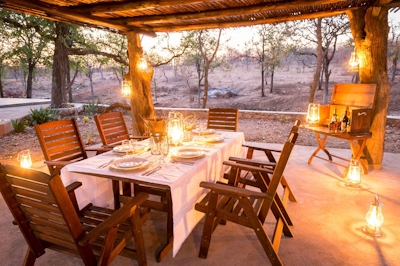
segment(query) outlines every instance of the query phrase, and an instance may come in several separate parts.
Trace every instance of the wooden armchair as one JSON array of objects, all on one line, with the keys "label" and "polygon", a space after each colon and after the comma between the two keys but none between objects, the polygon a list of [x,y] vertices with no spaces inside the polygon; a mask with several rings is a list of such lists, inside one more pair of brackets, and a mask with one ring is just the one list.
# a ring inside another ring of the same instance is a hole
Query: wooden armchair
[{"label": "wooden armchair", "polygon": [[147,136],[140,136],[134,137],[130,136],[129,132],[124,119],[122,112],[111,112],[93,116],[101,139],[104,147],[113,147],[121,144],[123,140],[131,139],[135,139],[142,140],[149,137]]},{"label": "wooden armchair", "polygon": [[[256,145],[250,144],[244,144],[243,146],[247,148],[247,154],[245,160],[244,158],[230,157],[229,160],[241,163],[262,167],[266,167],[272,169],[274,168],[277,162],[273,154],[274,153],[281,153],[281,150],[262,147]],[[285,177],[282,175],[281,183],[284,189],[284,192],[281,200],[285,201],[288,199],[293,202],[296,202],[296,199]],[[264,152],[269,162],[262,160],[256,160],[252,159],[255,150],[262,151]],[[290,137],[292,133],[298,132],[298,129],[301,123],[300,120],[296,120],[290,131],[289,136]]]},{"label": "wooden armchair", "polygon": [[[137,260],[139,265],[147,265],[144,243],[141,226],[140,214],[137,208],[147,199],[148,195],[143,193],[127,202],[121,209],[115,211],[94,206],[90,204],[79,211],[74,191],[82,183],[76,182],[65,188],[59,175],[51,176],[41,172],[8,165],[0,165],[0,190],[22,233],[29,247],[23,265],[34,265],[36,259],[44,254],[46,248],[81,258],[85,265],[109,265],[118,254]],[[133,238],[135,250],[125,245]]]},{"label": "wooden armchair", "polygon": [[208,114],[207,128],[211,129],[222,130],[233,131],[237,131],[238,129],[238,120],[239,114],[238,109],[218,108],[210,108]]},{"label": "wooden armchair", "polygon": [[[195,209],[206,213],[199,254],[199,257],[206,258],[210,247],[212,233],[221,222],[228,221],[251,228],[253,229],[272,265],[282,265],[278,252],[282,234],[289,237],[293,236],[291,232],[286,218],[284,206],[280,206],[278,197],[276,197],[277,189],[281,181],[282,176],[297,137],[297,133],[293,132],[285,144],[280,157],[273,171],[269,169],[249,165],[230,162],[224,162],[231,166],[230,177],[229,184],[201,182],[200,186],[211,190],[202,201],[196,204]],[[243,185],[249,180],[244,178],[242,172],[250,172],[252,173],[255,178],[253,182],[259,183],[258,187],[262,187],[261,192],[243,188]],[[263,225],[268,214],[270,209],[276,220],[272,240]],[[272,178],[268,177],[272,171]]]},{"label": "wooden armchair", "polygon": [[104,152],[110,150],[101,148],[97,149],[85,148],[77,123],[75,119],[63,120],[48,122],[43,124],[36,124],[34,127],[45,158],[45,162],[49,169],[50,175],[59,175],[61,168],[70,163],[88,158],[86,151],[95,151],[98,153]]}]

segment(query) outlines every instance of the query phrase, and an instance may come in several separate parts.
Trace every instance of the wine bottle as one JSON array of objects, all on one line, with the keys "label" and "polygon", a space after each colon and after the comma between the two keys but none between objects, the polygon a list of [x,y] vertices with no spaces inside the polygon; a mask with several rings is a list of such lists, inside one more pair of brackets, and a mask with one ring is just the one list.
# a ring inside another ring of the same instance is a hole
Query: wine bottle
[{"label": "wine bottle", "polygon": [[341,132],[346,132],[347,130],[348,119],[347,115],[347,111],[345,111],[343,116],[341,120],[341,126],[340,128]]}]

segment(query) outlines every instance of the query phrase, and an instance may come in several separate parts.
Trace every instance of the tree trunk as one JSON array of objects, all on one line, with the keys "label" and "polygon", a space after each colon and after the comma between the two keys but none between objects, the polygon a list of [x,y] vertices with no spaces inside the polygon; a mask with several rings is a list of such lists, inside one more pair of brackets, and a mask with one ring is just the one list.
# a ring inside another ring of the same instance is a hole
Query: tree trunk
[{"label": "tree trunk", "polygon": [[0,98],[4,98],[3,87],[3,81],[0,73]]},{"label": "tree trunk", "polygon": [[316,68],[313,81],[310,87],[309,103],[310,103],[314,102],[315,94],[315,92],[317,88],[322,67],[322,31],[321,29],[322,19],[318,17],[317,22],[316,33],[318,42],[317,49],[317,61]]},{"label": "tree trunk", "polygon": [[396,56],[394,56],[392,62],[392,68],[391,83],[393,83],[395,79],[397,67],[398,57]]},{"label": "tree trunk", "polygon": [[26,96],[28,98],[32,98],[33,78],[33,72],[36,64],[32,63],[32,59],[29,59],[28,62],[28,74],[27,79]]},{"label": "tree trunk", "polygon": [[206,61],[204,73],[204,86],[203,101],[202,108],[206,108],[207,101],[208,95],[208,78],[210,63],[209,61]]},{"label": "tree trunk", "polygon": [[262,63],[261,74],[261,82],[262,80],[261,84],[262,82],[261,87],[261,96],[264,97],[265,97],[264,87],[264,83],[265,75],[264,65]]},{"label": "tree trunk", "polygon": [[151,81],[154,70],[149,65],[149,69],[146,71],[141,71],[137,68],[137,64],[143,53],[143,50],[141,46],[140,35],[134,32],[127,32],[128,47],[129,69],[129,75],[126,76],[131,83],[131,89],[132,93],[130,98],[132,117],[132,135],[143,135],[146,131],[144,122],[142,118],[154,118],[156,114],[153,106],[151,87]]},{"label": "tree trunk", "polygon": [[272,67],[271,72],[271,79],[270,84],[271,82],[270,87],[270,93],[274,92],[273,91],[273,87],[274,77],[274,67]]},{"label": "tree trunk", "polygon": [[387,41],[389,29],[388,22],[388,8],[371,7],[366,10],[356,10],[348,12],[352,34],[354,38],[360,62],[360,83],[377,84],[377,88],[373,110],[371,128],[372,138],[366,142],[366,147],[363,151],[362,159],[367,161],[370,169],[381,169],[383,160],[386,122],[387,113],[391,87],[388,79],[387,66]]},{"label": "tree trunk", "polygon": [[328,104],[329,100],[328,98],[329,90],[329,82],[331,70],[330,72],[328,62],[324,69],[325,81],[324,87],[323,100],[323,105]]},{"label": "tree trunk", "polygon": [[67,103],[66,90],[66,65],[68,61],[67,48],[65,45],[64,38],[68,33],[68,26],[62,23],[56,22],[56,36],[54,46],[53,64],[52,73],[52,80],[51,103],[52,108],[58,108],[62,107]]}]

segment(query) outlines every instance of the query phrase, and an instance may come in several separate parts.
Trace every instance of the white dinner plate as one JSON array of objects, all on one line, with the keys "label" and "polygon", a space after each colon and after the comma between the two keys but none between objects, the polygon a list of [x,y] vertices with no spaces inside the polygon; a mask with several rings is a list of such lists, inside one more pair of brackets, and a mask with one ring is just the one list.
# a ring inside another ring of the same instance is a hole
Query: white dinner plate
[{"label": "white dinner plate", "polygon": [[213,129],[206,129],[203,131],[201,131],[197,129],[193,129],[192,132],[196,134],[201,134],[205,135],[214,134],[215,132],[215,130]]},{"label": "white dinner plate", "polygon": [[121,145],[117,146],[113,148],[113,151],[119,153],[124,153],[128,152],[130,153],[134,151],[137,152],[141,152],[144,148],[145,150],[146,146],[141,144],[136,144],[136,148],[135,149],[132,147],[128,149],[126,149]]},{"label": "white dinner plate", "polygon": [[179,158],[189,159],[194,158],[200,157],[204,155],[206,153],[202,150],[201,150],[194,148],[181,148],[173,152],[173,155]]},{"label": "white dinner plate", "polygon": [[220,142],[224,140],[224,137],[219,135],[215,136],[205,136],[205,137],[200,139],[200,141],[209,142]]},{"label": "white dinner plate", "polygon": [[110,166],[111,167],[115,169],[133,170],[134,169],[140,168],[148,165],[149,163],[149,161],[145,159],[139,158],[124,158],[126,159],[122,159],[114,161]]}]

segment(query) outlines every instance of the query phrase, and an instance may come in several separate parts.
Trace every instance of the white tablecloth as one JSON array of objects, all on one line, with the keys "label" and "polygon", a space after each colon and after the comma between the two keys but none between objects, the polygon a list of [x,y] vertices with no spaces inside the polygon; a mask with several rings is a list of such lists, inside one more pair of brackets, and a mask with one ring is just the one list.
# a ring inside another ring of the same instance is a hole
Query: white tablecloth
[{"label": "white tablecloth", "polygon": [[[65,166],[61,172],[62,179],[65,185],[78,181],[82,182],[82,187],[76,190],[76,194],[78,202],[80,208],[91,202],[96,206],[113,207],[113,195],[111,179],[95,177],[89,175],[94,173],[104,175],[121,177],[137,181],[142,181],[169,186],[171,190],[173,209],[173,231],[174,235],[173,252],[173,256],[176,255],[184,241],[205,214],[194,210],[194,204],[207,192],[199,187],[200,181],[209,181],[213,182],[221,179],[225,168],[221,163],[231,156],[244,156],[245,151],[242,145],[244,142],[244,134],[241,132],[222,132],[221,134],[224,138],[224,142],[211,145],[197,147],[204,150],[206,156],[202,159],[195,161],[194,165],[188,165],[176,163],[166,163],[162,165],[162,169],[149,176],[141,176],[143,172],[131,173],[111,171],[108,167],[101,169],[97,167],[113,158],[118,158],[115,153],[110,152],[95,156],[85,160]],[[155,158],[150,152],[146,152],[137,156],[137,157],[151,160]]]}]

